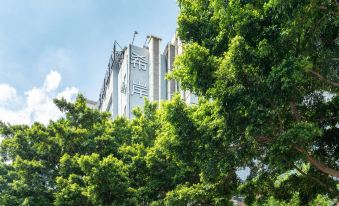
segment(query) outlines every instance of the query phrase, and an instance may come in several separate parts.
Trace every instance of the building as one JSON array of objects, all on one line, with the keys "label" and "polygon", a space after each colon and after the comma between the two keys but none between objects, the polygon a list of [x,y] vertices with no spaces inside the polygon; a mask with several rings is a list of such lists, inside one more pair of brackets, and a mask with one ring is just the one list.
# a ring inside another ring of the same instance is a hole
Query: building
[{"label": "building", "polygon": [[97,109],[97,102],[96,102],[92,100],[86,99],[86,106],[89,108],[93,109]]},{"label": "building", "polygon": [[120,116],[124,116],[128,118],[133,118],[132,111],[134,107],[142,107],[144,104],[144,97],[152,101],[170,100],[177,91],[188,104],[197,103],[197,97],[193,94],[189,92],[181,90],[179,83],[174,80],[165,80],[166,73],[173,71],[173,63],[176,55],[180,54],[182,51],[181,41],[175,37],[166,46],[163,53],[160,52],[160,46],[161,38],[154,36],[147,36],[147,46],[139,47],[131,44],[122,49],[117,42],[115,42],[106,71],[104,80],[96,107],[101,111],[106,111],[111,112],[113,118]]}]

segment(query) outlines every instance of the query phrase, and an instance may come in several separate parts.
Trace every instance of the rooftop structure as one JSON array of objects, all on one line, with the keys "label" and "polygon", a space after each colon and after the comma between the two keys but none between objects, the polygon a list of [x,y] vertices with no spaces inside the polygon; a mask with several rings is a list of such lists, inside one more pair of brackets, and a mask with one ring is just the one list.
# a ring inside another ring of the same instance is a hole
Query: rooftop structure
[{"label": "rooftop structure", "polygon": [[165,77],[167,73],[173,70],[173,63],[176,56],[182,52],[181,41],[175,37],[166,46],[163,53],[160,52],[160,46],[161,38],[152,35],[147,37],[147,46],[140,47],[130,44],[126,47],[122,48],[116,41],[114,44],[113,49],[109,59],[108,67],[106,70],[104,81],[100,92],[99,99],[96,105],[99,110],[111,112],[113,118],[120,116],[124,116],[128,118],[133,118],[132,111],[134,107],[142,107],[144,104],[144,97],[152,101],[170,100],[177,91],[188,104],[197,103],[197,97],[191,93],[180,89],[179,83],[174,80],[166,80]]}]

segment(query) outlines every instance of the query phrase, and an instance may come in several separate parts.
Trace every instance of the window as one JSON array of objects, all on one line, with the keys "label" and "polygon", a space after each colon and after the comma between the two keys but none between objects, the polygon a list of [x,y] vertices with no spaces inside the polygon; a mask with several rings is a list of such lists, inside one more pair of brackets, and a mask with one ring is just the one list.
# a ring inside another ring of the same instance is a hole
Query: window
[{"label": "window", "polygon": [[106,109],[106,111],[110,111],[111,110],[112,102],[112,95],[110,95],[110,97],[108,105]]}]

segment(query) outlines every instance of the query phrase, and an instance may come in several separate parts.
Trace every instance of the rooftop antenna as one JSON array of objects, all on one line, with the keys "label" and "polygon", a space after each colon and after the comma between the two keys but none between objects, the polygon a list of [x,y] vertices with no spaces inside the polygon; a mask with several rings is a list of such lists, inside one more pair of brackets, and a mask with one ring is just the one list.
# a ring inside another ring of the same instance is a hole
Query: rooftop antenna
[{"label": "rooftop antenna", "polygon": [[117,41],[114,41],[114,46],[117,46],[115,45],[119,46],[119,47],[122,51],[123,49]]},{"label": "rooftop antenna", "polygon": [[135,37],[138,33],[137,31],[134,31],[133,39],[131,44],[133,45],[133,44]]}]

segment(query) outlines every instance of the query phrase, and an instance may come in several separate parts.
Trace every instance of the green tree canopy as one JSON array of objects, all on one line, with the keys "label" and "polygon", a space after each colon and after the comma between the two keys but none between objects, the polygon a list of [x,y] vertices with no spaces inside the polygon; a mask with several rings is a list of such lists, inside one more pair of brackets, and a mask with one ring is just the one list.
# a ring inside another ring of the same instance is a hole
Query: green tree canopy
[{"label": "green tree canopy", "polygon": [[338,62],[339,50],[339,11],[338,2],[334,0],[271,0],[267,1],[223,0],[179,0],[180,12],[178,19],[178,35],[184,43],[184,53],[176,59],[176,70],[170,75],[179,81],[183,87],[216,102],[216,109],[223,119],[225,132],[225,154],[235,147],[235,161],[233,165],[227,160],[219,159],[225,164],[235,168],[249,167],[252,172],[241,189],[249,204],[272,196],[283,200],[290,199],[297,191],[303,205],[321,193],[333,197],[339,194],[336,186],[339,176],[339,143],[338,139],[339,129],[338,125],[339,109],[339,66]]}]

